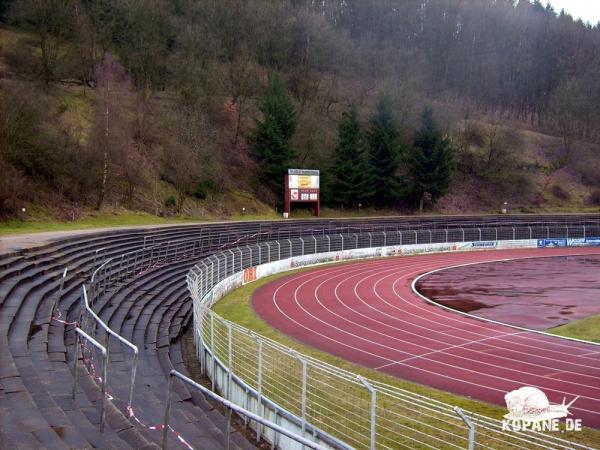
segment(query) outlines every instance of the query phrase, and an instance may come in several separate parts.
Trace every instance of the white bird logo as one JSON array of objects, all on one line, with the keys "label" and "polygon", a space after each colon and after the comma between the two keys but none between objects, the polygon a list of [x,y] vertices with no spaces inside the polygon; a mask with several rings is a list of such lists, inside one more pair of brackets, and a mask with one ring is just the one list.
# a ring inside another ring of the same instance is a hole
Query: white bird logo
[{"label": "white bird logo", "polygon": [[570,403],[566,404],[566,398],[563,398],[562,404],[551,404],[544,392],[534,387],[526,386],[510,392],[505,395],[506,406],[509,412],[503,417],[509,420],[521,420],[533,423],[540,422],[548,420],[564,418],[572,414],[568,411],[571,406],[579,397],[574,398]]}]

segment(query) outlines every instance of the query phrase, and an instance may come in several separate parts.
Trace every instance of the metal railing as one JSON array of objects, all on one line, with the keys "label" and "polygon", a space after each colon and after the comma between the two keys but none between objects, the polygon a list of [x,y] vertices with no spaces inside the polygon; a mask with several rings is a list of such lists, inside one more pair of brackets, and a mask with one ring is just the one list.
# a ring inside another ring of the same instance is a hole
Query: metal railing
[{"label": "metal railing", "polygon": [[169,422],[171,403],[171,394],[174,377],[178,379],[203,393],[207,397],[213,399],[226,408],[226,430],[224,434],[224,449],[229,449],[230,439],[231,417],[232,412],[235,412],[241,416],[254,421],[273,430],[278,433],[283,435],[306,447],[316,450],[327,450],[328,448],[303,437],[286,429],[275,423],[265,419],[261,416],[243,408],[222,397],[175,370],[171,370],[169,376],[163,428],[162,446],[163,450],[167,448],[167,439],[169,428]]},{"label": "metal railing", "polygon": [[[80,338],[84,338],[88,342],[94,347],[100,351],[102,356],[102,375],[98,377],[101,385],[100,416],[100,431],[103,432],[105,425],[105,412],[106,390],[108,370],[108,353],[107,348],[103,346],[92,337],[79,328],[75,328],[75,352],[73,372],[72,399],[75,401],[77,389],[78,364],[80,349]],[[84,364],[86,364],[86,360],[91,362],[88,365],[88,371],[92,370],[89,365],[92,361],[89,355],[87,359],[82,353]]]},{"label": "metal railing", "polygon": [[[82,313],[80,323],[87,336],[99,338],[98,333],[104,334],[107,370],[110,363],[110,337],[115,338],[135,353],[130,375],[128,399],[130,406],[133,399],[137,361],[137,347],[112,330],[100,318],[94,310],[110,297],[110,291],[117,283],[134,278],[148,271],[179,261],[193,261],[210,254],[186,276],[194,299],[198,303],[201,294],[206,295],[222,280],[235,273],[257,265],[298,255],[340,250],[386,246],[481,240],[507,240],[561,237],[582,238],[600,235],[600,224],[593,223],[585,225],[561,223],[539,225],[528,223],[520,226],[492,226],[488,224],[470,227],[454,225],[448,228],[416,229],[400,229],[389,224],[367,228],[369,232],[339,233],[342,229],[351,231],[355,228],[329,225],[329,230],[339,232],[333,235],[328,235],[326,227],[288,232],[284,240],[285,231],[277,230],[260,231],[247,236],[235,234],[225,236],[200,232],[195,236],[180,240],[148,245],[147,238],[143,238],[143,248],[120,254],[106,254],[111,250],[99,249],[94,256],[94,261],[105,259],[94,271],[87,286],[82,289]],[[247,350],[246,360],[258,358],[259,346],[263,349],[261,374],[264,385],[257,390],[247,380],[253,374],[231,369],[229,376],[246,389],[262,406],[275,408],[279,415],[293,420],[293,414],[270,398],[271,394],[267,389],[269,373],[265,369],[270,364],[268,352],[274,351],[277,357],[290,356],[290,350],[258,336],[231,323],[233,341],[227,346],[234,349],[230,358],[221,359],[218,345],[202,349],[205,367],[210,354],[214,366],[235,367],[240,337],[256,341],[257,348]],[[300,386],[305,385],[304,395],[310,400],[314,388],[324,389],[323,380],[327,378],[353,380],[349,383],[364,386],[353,374],[341,376],[344,371],[296,354],[294,358],[295,363],[306,367],[306,382],[301,381]],[[331,433],[316,426],[313,419],[314,413],[309,403],[304,402],[299,411],[301,431],[321,436],[333,445],[344,448],[344,443],[335,436],[341,435],[335,426]],[[378,398],[375,410],[380,415],[387,410],[383,405],[406,402],[406,397],[414,394],[404,392],[401,396],[396,389],[373,383]],[[498,423],[485,417],[470,414],[471,419],[482,429],[496,430]],[[398,425],[382,417],[378,422],[376,434],[378,445],[387,446],[380,433],[386,428]],[[206,309],[210,305],[204,304],[202,315],[195,314],[195,320],[211,318],[217,324],[223,320]],[[454,411],[444,404],[441,411],[428,404],[439,416],[458,420]],[[321,415],[327,415],[332,404],[322,404]],[[417,431],[426,436],[432,425],[422,424],[423,430]],[[291,393],[302,398],[303,389]],[[363,399],[356,404],[373,405]],[[277,241],[266,241],[276,236],[282,238]],[[218,324],[214,339],[219,340]],[[357,425],[348,422],[346,428]],[[545,442],[546,436],[541,436],[541,442]],[[307,381],[314,379],[313,386]],[[202,335],[205,344],[207,336]],[[395,419],[407,419],[399,416]],[[362,226],[355,229],[362,231]]]},{"label": "metal railing", "polygon": [[[263,264],[301,256],[391,246],[477,241],[524,240],[545,239],[583,239],[600,236],[600,226],[561,227],[537,227],[529,225],[524,227],[424,230],[416,230],[395,232],[303,237],[243,246],[222,251],[204,259],[188,273],[188,286],[194,301],[195,340],[202,369],[211,379],[214,387],[221,389],[231,399],[231,379],[236,379],[240,391],[249,397],[240,401],[253,402],[257,414],[274,404],[279,414],[288,414],[289,424],[294,422],[303,433],[310,429],[327,438],[329,444],[362,448],[431,448],[474,447],[477,434],[477,445],[490,448],[583,448],[587,447],[545,433],[504,431],[501,421],[456,408],[451,405],[386,384],[366,379],[295,351],[222,318],[209,309],[222,295],[241,284],[243,271]],[[336,260],[330,255],[321,259],[313,258],[314,263]]]}]

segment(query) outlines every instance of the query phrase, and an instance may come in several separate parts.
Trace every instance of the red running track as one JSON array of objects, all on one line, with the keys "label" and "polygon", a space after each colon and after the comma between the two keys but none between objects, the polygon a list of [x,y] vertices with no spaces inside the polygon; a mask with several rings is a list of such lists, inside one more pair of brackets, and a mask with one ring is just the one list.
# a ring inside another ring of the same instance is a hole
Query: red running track
[{"label": "red running track", "polygon": [[416,276],[440,268],[461,264],[531,257],[582,254],[600,254],[599,248],[490,251],[401,257],[320,268],[287,276],[261,287],[253,294],[253,306],[257,313],[272,326],[302,342],[348,360],[401,378],[459,394],[505,406],[504,394],[525,385],[538,387],[546,393],[551,403],[561,403],[564,396],[568,401],[580,396],[571,409],[574,417],[583,419],[584,426],[600,428],[600,347],[485,322],[442,309],[425,301],[412,292],[411,283]]}]

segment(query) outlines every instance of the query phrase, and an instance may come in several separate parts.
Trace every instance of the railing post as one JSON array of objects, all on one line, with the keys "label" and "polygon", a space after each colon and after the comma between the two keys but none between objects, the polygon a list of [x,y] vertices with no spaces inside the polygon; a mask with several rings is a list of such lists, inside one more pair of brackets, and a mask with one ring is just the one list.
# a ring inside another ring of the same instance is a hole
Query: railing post
[{"label": "railing post", "polygon": [[103,353],[102,383],[101,384],[101,394],[102,398],[101,401],[100,424],[100,433],[104,432],[105,420],[106,410],[105,412],[106,393],[108,361],[109,354],[108,353],[108,346]]},{"label": "railing post", "polygon": [[171,404],[171,395],[173,380],[173,375],[169,374],[168,376],[168,380],[167,395],[166,399],[164,419],[162,433],[162,448],[163,450],[167,449],[167,443],[169,427],[169,420]]},{"label": "railing post", "polygon": [[469,431],[468,432],[468,437],[469,441],[468,446],[468,450],[474,450],[475,446],[475,426],[469,418],[460,407],[455,407],[454,410],[456,414],[460,417],[467,426]]},{"label": "railing post", "polygon": [[377,392],[369,382],[362,376],[358,376],[359,380],[371,394],[370,416],[370,449],[375,450],[376,446],[376,437],[377,415]]},{"label": "railing post", "polygon": [[586,237],[586,227],[587,226],[583,225],[583,238],[585,241]]},{"label": "railing post", "polygon": [[136,376],[137,368],[139,360],[139,355],[137,351],[134,353],[134,357],[132,371],[130,385],[128,404],[130,406],[132,406],[134,389],[134,385]]},{"label": "railing post", "polygon": [[232,410],[229,406],[226,406],[226,425],[224,433],[224,447],[223,445],[224,450],[229,450],[230,446],[231,423]]},{"label": "railing post", "polygon": [[214,316],[215,315],[211,314],[210,327],[211,349],[211,366],[212,370],[211,385],[211,389],[214,393],[215,389],[216,367],[216,362],[214,342]]},{"label": "railing post", "polygon": [[73,400],[75,400],[76,394],[77,385],[78,363],[79,358],[80,346],[79,335],[75,332],[75,353],[74,358],[73,379],[71,396]]},{"label": "railing post", "polygon": [[[262,387],[263,357],[263,343],[261,339],[258,339],[258,351],[257,384],[257,415],[262,416]],[[261,435],[262,425],[257,422],[256,426],[257,442],[258,444],[261,439]]]},{"label": "railing post", "polygon": [[61,280],[60,286],[57,295],[53,304],[51,312],[51,316],[54,316],[54,313],[56,308],[62,297],[64,287],[65,279],[67,275],[68,271],[68,267],[65,267]]}]

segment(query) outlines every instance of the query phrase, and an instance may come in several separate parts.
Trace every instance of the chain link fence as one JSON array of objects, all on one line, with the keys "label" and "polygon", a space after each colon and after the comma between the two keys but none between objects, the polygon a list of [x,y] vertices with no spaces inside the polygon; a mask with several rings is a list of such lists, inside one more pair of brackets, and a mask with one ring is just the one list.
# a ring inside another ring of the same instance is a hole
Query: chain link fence
[{"label": "chain link fence", "polygon": [[[451,405],[386,384],[366,379],[292,350],[276,342],[226,320],[214,313],[210,308],[223,295],[243,283],[243,271],[262,265],[301,256],[386,247],[482,241],[516,241],[515,245],[537,246],[536,240],[569,239],[584,240],[600,236],[600,225],[570,226],[566,225],[546,226],[527,225],[519,227],[485,227],[357,233],[300,237],[237,247],[214,254],[203,260],[188,273],[188,284],[194,303],[195,335],[199,360],[215,386],[262,415],[285,417],[288,424],[304,435],[312,435],[335,447],[372,448],[475,448],[584,448],[588,447],[549,434],[531,431],[504,431],[501,421],[456,408]],[[328,256],[310,260],[314,263],[336,260]]]},{"label": "chain link fence", "polygon": [[[138,249],[124,253],[117,250],[97,250],[93,261],[99,265],[82,291],[82,308],[78,323],[82,331],[100,345],[82,345],[74,360],[82,360],[92,377],[108,391],[109,379],[112,386],[111,392],[121,392],[130,407],[133,400],[137,365],[137,347],[112,330],[98,315],[103,308],[111,308],[111,296],[120,285],[153,270],[180,262],[201,261],[189,273],[187,279],[195,304],[194,308],[198,354],[206,371],[211,370],[214,387],[225,388],[233,396],[233,386],[240,386],[245,395],[238,398],[246,409],[260,411],[263,417],[296,425],[296,431],[334,447],[381,448],[408,448],[468,447],[470,431],[465,424],[465,417],[477,428],[477,446],[493,448],[584,448],[543,434],[503,433],[500,422],[472,413],[464,416],[449,405],[383,384],[358,378],[354,375],[306,356],[292,352],[287,348],[227,321],[210,311],[215,287],[231,276],[252,267],[296,256],[390,246],[454,242],[546,239],[561,238],[581,239],[600,236],[600,223],[593,221],[582,223],[523,223],[513,226],[505,224],[455,223],[444,228],[440,223],[406,227],[387,222],[382,224],[344,225],[331,224],[286,230],[271,230],[259,224],[257,230],[247,233],[240,229],[230,233],[200,230],[176,240],[166,242],[144,237]],[[276,445],[286,446],[283,437],[272,431],[258,427],[259,438],[262,434]],[[111,352],[130,353],[130,358],[111,360]]]}]

